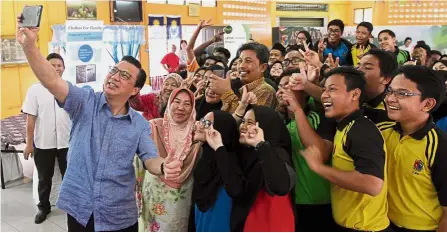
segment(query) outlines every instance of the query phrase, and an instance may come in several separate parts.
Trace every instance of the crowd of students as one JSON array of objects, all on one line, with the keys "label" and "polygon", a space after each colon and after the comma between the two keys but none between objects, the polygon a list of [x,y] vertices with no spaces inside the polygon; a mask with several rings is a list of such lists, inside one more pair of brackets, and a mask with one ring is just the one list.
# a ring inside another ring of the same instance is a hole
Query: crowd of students
[{"label": "crowd of students", "polygon": [[[246,43],[234,52],[219,47],[210,57],[201,57],[204,48],[215,42],[220,35],[194,49],[196,39],[202,29],[212,24],[201,20],[186,48],[186,73],[166,75],[161,92],[139,95],[147,77],[136,58],[126,56],[112,69],[105,79],[103,92],[84,89],[63,81],[52,66],[55,57],[43,58],[35,44],[39,29],[17,28],[17,39],[23,48],[31,68],[43,86],[55,97],[56,103],[68,113],[72,123],[66,170],[57,206],[67,213],[69,231],[393,231],[447,231],[447,104],[446,100],[447,57],[431,49],[425,42],[418,42],[411,53],[397,47],[395,34],[389,29],[379,32],[380,49],[370,43],[373,24],[366,22],[358,24],[355,45],[342,38],[344,25],[340,19],[328,23],[328,35],[313,47],[309,32],[301,31],[295,44],[286,47],[276,43],[271,49],[257,42]],[[38,213],[46,217],[48,208]],[[231,53],[236,57],[228,64]]]}]

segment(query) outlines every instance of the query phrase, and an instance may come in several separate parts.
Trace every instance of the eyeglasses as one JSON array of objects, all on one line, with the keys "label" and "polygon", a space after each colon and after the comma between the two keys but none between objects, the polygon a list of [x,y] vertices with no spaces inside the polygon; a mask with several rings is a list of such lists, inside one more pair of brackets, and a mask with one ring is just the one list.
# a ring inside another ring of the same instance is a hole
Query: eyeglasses
[{"label": "eyeglasses", "polygon": [[114,75],[119,72],[120,76],[120,77],[122,80],[126,80],[126,81],[131,79],[133,78],[132,76],[129,72],[122,70],[121,70],[116,67],[112,67],[109,72],[109,74],[113,76]]},{"label": "eyeglasses", "polygon": [[285,59],[282,63],[284,67],[288,66],[291,62],[292,64],[293,65],[299,65],[300,62],[305,62],[305,60],[300,58],[294,58],[292,59]]},{"label": "eyeglasses", "polygon": [[387,96],[389,96],[393,94],[397,97],[395,98],[402,99],[408,97],[417,96],[421,96],[421,94],[417,93],[405,92],[407,91],[401,90],[394,90],[390,87],[388,87],[385,92]]},{"label": "eyeglasses", "polygon": [[213,122],[210,121],[203,118],[201,118],[199,122],[200,122],[200,125],[204,127],[206,129],[208,129],[212,124],[213,126]]}]

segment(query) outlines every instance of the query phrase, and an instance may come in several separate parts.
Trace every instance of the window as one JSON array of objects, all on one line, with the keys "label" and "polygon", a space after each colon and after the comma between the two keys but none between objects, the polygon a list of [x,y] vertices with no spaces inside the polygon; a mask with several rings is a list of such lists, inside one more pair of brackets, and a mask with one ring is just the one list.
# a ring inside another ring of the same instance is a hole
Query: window
[{"label": "window", "polygon": [[354,23],[357,24],[361,23],[362,22],[368,22],[372,23],[372,8],[360,8],[358,9],[354,9]]}]

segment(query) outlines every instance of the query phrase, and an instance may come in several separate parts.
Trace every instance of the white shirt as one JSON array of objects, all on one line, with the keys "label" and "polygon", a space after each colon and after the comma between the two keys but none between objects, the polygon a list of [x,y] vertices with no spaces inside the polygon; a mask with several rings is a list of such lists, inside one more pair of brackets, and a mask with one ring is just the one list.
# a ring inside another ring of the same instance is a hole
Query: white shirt
[{"label": "white shirt", "polygon": [[34,144],[36,148],[43,149],[49,149],[58,148],[56,149],[68,148],[71,125],[71,121],[67,113],[57,105],[55,98],[41,83],[37,83],[29,88],[22,108],[22,112],[32,115],[37,117],[34,132]]}]

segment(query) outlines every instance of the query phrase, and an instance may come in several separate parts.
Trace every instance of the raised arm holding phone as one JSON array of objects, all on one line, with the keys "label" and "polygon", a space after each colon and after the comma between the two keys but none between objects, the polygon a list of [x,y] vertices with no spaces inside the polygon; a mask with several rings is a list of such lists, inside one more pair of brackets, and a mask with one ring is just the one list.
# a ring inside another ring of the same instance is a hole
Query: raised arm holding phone
[{"label": "raised arm holding phone", "polygon": [[64,178],[56,206],[67,213],[68,231],[114,231],[123,230],[138,231],[138,226],[134,192],[135,176],[132,161],[136,153],[143,162],[148,171],[155,175],[162,175],[167,179],[172,179],[179,175],[181,164],[177,162],[164,164],[164,159],[157,156],[157,151],[151,138],[151,132],[148,122],[131,108],[128,103],[129,98],[137,94],[143,86],[146,80],[146,73],[141,68],[140,62],[131,56],[125,56],[107,75],[103,86],[104,92],[96,92],[77,87],[61,79],[55,70],[41,54],[36,44],[39,31],[39,27],[21,27],[24,17],[17,17],[17,29],[16,38],[22,47],[31,68],[36,76],[45,88],[56,98],[58,105],[66,111],[73,123],[71,131],[70,149],[68,153],[68,166]]}]

